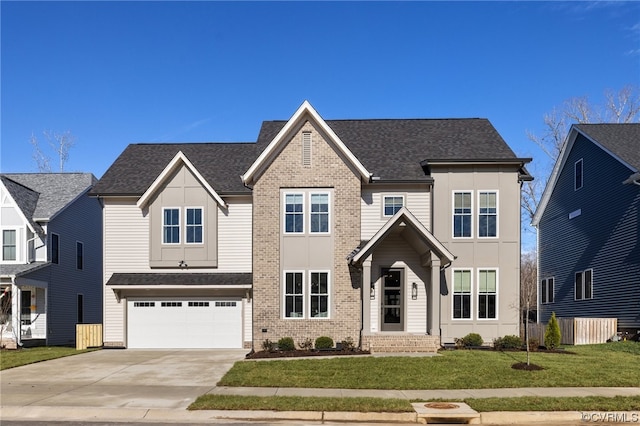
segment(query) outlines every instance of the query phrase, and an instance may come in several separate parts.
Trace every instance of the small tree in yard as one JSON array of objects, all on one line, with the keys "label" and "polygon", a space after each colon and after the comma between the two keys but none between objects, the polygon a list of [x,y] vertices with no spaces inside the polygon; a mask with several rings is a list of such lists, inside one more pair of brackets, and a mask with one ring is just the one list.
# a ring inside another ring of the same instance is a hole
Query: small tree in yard
[{"label": "small tree in yard", "polygon": [[549,349],[553,349],[557,348],[560,344],[561,338],[561,334],[559,324],[556,318],[555,312],[552,312],[552,314],[548,324],[547,325],[545,331],[544,340],[545,346]]}]

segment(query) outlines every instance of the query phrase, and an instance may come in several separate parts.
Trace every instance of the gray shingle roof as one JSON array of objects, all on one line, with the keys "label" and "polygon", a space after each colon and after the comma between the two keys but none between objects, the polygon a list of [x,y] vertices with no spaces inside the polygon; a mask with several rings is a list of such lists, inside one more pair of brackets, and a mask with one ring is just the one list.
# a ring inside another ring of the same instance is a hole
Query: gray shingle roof
[{"label": "gray shingle roof", "polygon": [[602,145],[621,159],[636,169],[636,171],[640,171],[640,123],[621,123],[619,124],[610,123],[606,124],[578,124],[574,126],[588,136]]},{"label": "gray shingle roof", "polygon": [[48,220],[98,181],[91,173],[17,173],[15,174],[1,174],[2,177],[10,180],[19,185],[11,185],[8,189],[25,215],[31,220]]},{"label": "gray shingle roof", "polygon": [[30,273],[48,266],[52,264],[49,262],[38,261],[27,264],[4,264],[0,265],[0,276],[26,276]]},{"label": "gray shingle roof", "polygon": [[186,285],[184,286],[213,285],[229,286],[240,285],[250,285],[253,281],[253,277],[251,273],[114,273],[105,285],[111,286],[118,285],[145,286],[170,285]]},{"label": "gray shingle roof", "polygon": [[[395,180],[428,180],[421,165],[423,160],[476,160],[480,161],[517,160],[516,156],[487,119],[384,119],[362,120],[325,120],[369,172],[384,179]],[[223,194],[227,192],[248,192],[240,178],[287,122],[281,121],[263,121],[256,143],[145,144],[129,145],[100,180],[91,193],[98,195],[142,195],[180,149],[214,189]]]}]

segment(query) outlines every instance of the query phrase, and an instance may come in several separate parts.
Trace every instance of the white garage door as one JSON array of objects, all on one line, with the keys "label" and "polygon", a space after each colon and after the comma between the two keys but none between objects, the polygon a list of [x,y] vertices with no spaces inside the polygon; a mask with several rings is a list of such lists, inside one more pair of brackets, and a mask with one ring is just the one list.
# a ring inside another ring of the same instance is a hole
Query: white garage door
[{"label": "white garage door", "polygon": [[128,299],[128,348],[242,348],[242,305],[240,299],[216,299],[210,298],[198,299],[162,298],[140,299]]}]

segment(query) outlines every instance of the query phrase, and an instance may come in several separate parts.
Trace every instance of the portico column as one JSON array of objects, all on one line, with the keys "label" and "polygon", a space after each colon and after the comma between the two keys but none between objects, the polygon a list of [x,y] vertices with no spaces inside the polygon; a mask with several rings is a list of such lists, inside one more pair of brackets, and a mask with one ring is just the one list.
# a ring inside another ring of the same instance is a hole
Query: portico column
[{"label": "portico column", "polygon": [[440,267],[441,263],[439,258],[432,254],[431,265],[431,282],[429,288],[429,321],[428,326],[429,334],[435,336],[440,336],[441,331],[440,328],[440,317],[441,311],[440,306],[441,302],[440,279]]},{"label": "portico column", "polygon": [[370,296],[371,288],[371,263],[372,265],[371,255],[363,261],[362,268],[362,286],[363,310],[362,314],[363,328],[363,334],[367,335],[371,333],[371,326],[370,322],[371,316],[371,300]]}]

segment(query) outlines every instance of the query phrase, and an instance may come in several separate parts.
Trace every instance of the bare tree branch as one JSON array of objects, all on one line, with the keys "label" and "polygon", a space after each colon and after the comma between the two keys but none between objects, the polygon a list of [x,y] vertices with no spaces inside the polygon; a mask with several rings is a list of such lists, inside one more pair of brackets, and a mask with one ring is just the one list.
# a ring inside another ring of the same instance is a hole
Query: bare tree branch
[{"label": "bare tree branch", "polygon": [[35,135],[32,132],[29,142],[34,147],[32,156],[37,166],[39,172],[44,173],[50,173],[51,171],[50,158],[43,152]]},{"label": "bare tree branch", "polygon": [[[59,168],[59,172],[64,172],[65,166],[69,157],[69,152],[75,144],[76,139],[69,130],[61,133],[49,130],[45,130],[43,133],[51,150],[55,153],[58,161]],[[33,158],[36,163],[39,172],[44,173],[52,173],[51,161],[51,157],[44,152],[36,136],[32,134],[29,141],[34,149],[33,154]]]}]

